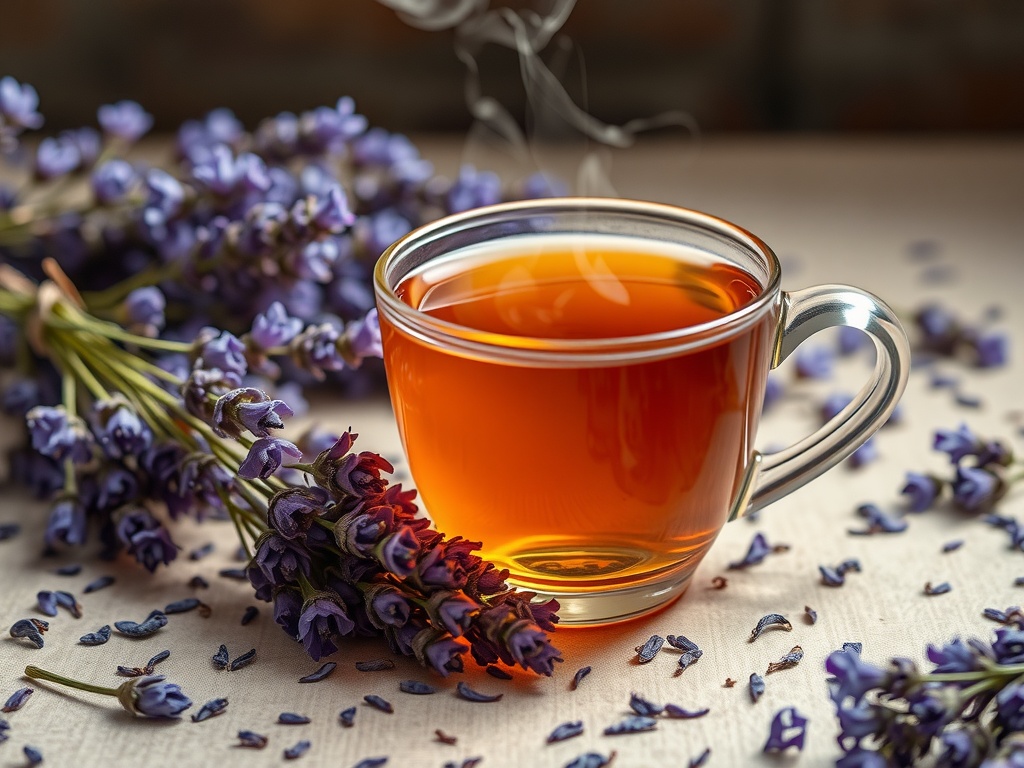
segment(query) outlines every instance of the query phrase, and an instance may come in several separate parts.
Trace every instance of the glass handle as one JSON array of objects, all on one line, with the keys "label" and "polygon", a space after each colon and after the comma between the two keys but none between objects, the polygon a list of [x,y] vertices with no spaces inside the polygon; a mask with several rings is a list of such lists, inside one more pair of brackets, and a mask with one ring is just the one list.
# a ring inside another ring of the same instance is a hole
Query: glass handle
[{"label": "glass handle", "polygon": [[894,312],[877,297],[856,288],[840,285],[824,285],[782,294],[782,310],[772,365],[776,367],[812,334],[829,327],[847,326],[865,330],[876,346],[876,362],[870,379],[849,405],[827,423],[805,439],[779,452],[754,458],[751,463],[757,481],[750,483],[749,502],[740,514],[756,511],[786,495],[841,462],[866,441],[890,416],[905,388],[910,368],[910,350],[907,336]]}]

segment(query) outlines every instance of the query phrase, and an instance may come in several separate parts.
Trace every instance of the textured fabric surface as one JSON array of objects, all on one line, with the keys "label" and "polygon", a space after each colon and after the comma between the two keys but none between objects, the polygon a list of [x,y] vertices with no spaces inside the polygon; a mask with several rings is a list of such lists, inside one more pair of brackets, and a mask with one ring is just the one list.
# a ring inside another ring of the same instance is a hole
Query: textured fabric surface
[{"label": "textured fabric surface", "polygon": [[[693,153],[641,148],[619,164],[621,194],[678,203],[723,216],[758,234],[783,257],[785,288],[844,281],[877,292],[902,312],[936,298],[973,321],[990,305],[1001,305],[1012,345],[1010,366],[985,372],[945,364],[983,404],[974,410],[956,405],[949,391],[930,388],[927,371],[912,373],[899,424],[884,428],[875,438],[880,458],[859,470],[842,465],[762,512],[757,522],[737,521],[726,526],[682,600],[659,614],[613,627],[556,632],[565,661],[550,680],[521,675],[506,683],[475,670],[444,680],[402,658],[390,672],[357,672],[354,662],[392,657],[383,644],[359,641],[336,654],[336,673],[318,684],[296,682],[318,667],[275,626],[269,606],[256,603],[247,584],[217,576],[219,569],[237,567],[235,534],[229,523],[183,524],[176,529],[183,556],[152,578],[127,561],[106,563],[70,554],[54,559],[39,557],[46,507],[7,486],[0,501],[0,522],[23,522],[23,534],[0,545],[0,701],[26,683],[20,673],[28,663],[104,685],[117,685],[116,665],[139,666],[163,648],[172,653],[156,670],[180,685],[196,704],[226,696],[227,712],[202,723],[133,720],[114,700],[33,682],[34,694],[20,711],[8,714],[10,740],[0,746],[2,765],[20,765],[25,743],[40,748],[48,766],[236,766],[283,763],[282,751],[305,738],[313,743],[299,765],[353,766],[366,757],[388,756],[393,766],[438,766],[482,755],[481,766],[563,766],[582,751],[617,752],[615,768],[683,765],[710,746],[710,766],[775,765],[761,753],[773,712],[791,704],[810,719],[805,752],[786,764],[823,767],[835,761],[837,728],[825,687],[824,658],[847,641],[862,642],[864,659],[880,663],[897,654],[923,662],[926,645],[961,636],[989,637],[995,625],[981,617],[982,609],[1021,603],[1024,553],[1009,550],[1004,532],[948,508],[910,516],[906,533],[852,537],[846,530],[864,527],[854,508],[870,500],[893,512],[902,509],[899,492],[906,469],[948,473],[948,460],[930,449],[932,431],[966,422],[979,434],[1007,439],[1018,452],[1022,347],[1020,211],[1024,196],[1024,147],[1019,143],[754,141],[718,140]],[[793,384],[793,370],[779,371],[790,394],[764,420],[759,438],[761,447],[799,439],[817,424],[817,403],[834,390],[854,391],[870,369],[867,357],[841,360],[834,380]],[[360,432],[358,447],[400,460],[400,446],[388,405],[382,401],[315,404],[316,421]],[[79,636],[120,619],[142,620],[151,610],[194,594],[213,609],[208,619],[194,611],[174,616],[158,634],[136,641],[117,634],[98,648],[77,645]],[[14,620],[35,615],[35,594],[42,589],[65,589],[79,596],[85,616],[53,618],[41,651],[6,635]],[[603,737],[602,729],[626,716],[631,692],[691,709],[711,708],[703,719],[662,721],[652,733]],[[685,634],[705,650],[702,659],[677,677],[674,655],[664,651],[643,667],[634,663],[634,648],[654,634]],[[757,532],[790,548],[745,571],[727,571]],[[767,691],[755,705],[746,682],[796,645],[806,652],[798,667],[766,676]],[[822,586],[817,567],[859,558],[864,572],[849,574],[843,588]],[[236,672],[216,671],[209,660],[223,642],[233,658],[255,647],[256,662]],[[792,620],[792,632],[770,631],[751,644],[747,638],[761,615],[778,612]],[[458,678],[481,691],[506,694],[499,703],[473,704],[454,695]],[[584,734],[563,743],[545,745],[550,730],[568,720],[583,720]],[[236,748],[240,728],[270,737],[263,753]],[[426,680],[440,689],[434,696],[412,696],[397,689],[403,679]],[[1014,490],[998,507],[1003,514],[1024,516],[1022,494]],[[459,149],[440,142],[426,149],[443,164],[453,162]],[[371,692],[393,702],[395,714],[385,714],[361,703]],[[117,578],[106,590],[83,596],[83,586],[104,573]],[[208,541],[217,545],[212,556],[192,563],[186,553]],[[309,725],[277,725],[281,711],[308,715]],[[78,559],[85,565],[79,576],[56,576],[56,567]],[[932,261],[911,258],[912,243],[931,242]],[[587,664],[594,669],[575,691],[570,688],[573,672]],[[949,581],[951,593],[928,597],[923,585]],[[337,713],[356,705],[355,726],[342,729]],[[259,605],[259,617],[245,627],[239,622],[248,605]],[[196,573],[211,581],[206,591],[187,586]],[[453,747],[435,739],[435,728],[458,738]],[[945,283],[926,279],[938,267],[950,270]],[[803,618],[806,605],[819,613],[813,626]],[[943,554],[945,542],[963,539],[959,550]],[[710,587],[720,574],[729,580],[724,590]]]}]

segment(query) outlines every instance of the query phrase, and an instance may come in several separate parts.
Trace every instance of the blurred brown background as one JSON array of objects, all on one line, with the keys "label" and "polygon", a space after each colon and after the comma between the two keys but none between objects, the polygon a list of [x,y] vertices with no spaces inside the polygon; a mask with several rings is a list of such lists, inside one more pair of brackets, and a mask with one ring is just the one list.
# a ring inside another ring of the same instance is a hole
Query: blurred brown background
[{"label": "blurred brown background", "polygon": [[[1024,129],[1024,1],[1015,0],[580,0],[564,30],[582,50],[586,69],[588,109],[606,121],[619,121],[668,109],[690,111],[704,131],[1019,131]],[[50,130],[95,122],[95,107],[124,97],[139,100],[165,130],[218,106],[229,106],[250,126],[265,115],[333,103],[341,95],[351,95],[373,123],[404,131],[463,129],[470,122],[463,98],[463,69],[452,51],[453,33],[413,29],[375,0],[4,0],[0,28],[0,74],[10,74],[37,87]],[[523,98],[513,55],[492,49],[483,58],[485,88],[515,109]]]}]

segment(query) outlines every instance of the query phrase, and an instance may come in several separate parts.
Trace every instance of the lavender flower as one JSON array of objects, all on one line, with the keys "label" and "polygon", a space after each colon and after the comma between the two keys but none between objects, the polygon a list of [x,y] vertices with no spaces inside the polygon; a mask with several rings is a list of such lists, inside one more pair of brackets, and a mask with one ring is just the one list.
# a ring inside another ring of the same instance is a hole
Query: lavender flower
[{"label": "lavender flower", "polygon": [[148,718],[174,718],[192,706],[192,701],[182,693],[178,685],[171,683],[164,682],[166,678],[160,674],[136,679],[130,689],[131,703],[129,710]]},{"label": "lavender flower", "polygon": [[783,751],[794,746],[799,750],[803,749],[808,720],[804,717],[793,707],[786,707],[776,712],[770,727],[770,734],[763,749],[764,752],[772,752]]},{"label": "lavender flower", "polygon": [[349,617],[337,595],[328,593],[319,593],[304,602],[298,624],[298,636],[312,660],[318,660],[337,651],[337,643],[340,638],[351,633],[355,626]]},{"label": "lavender flower", "polygon": [[139,416],[133,407],[123,397],[98,401],[94,405],[92,417],[93,434],[100,446],[109,457],[117,459],[127,456],[139,455],[152,445],[153,434],[150,428]]},{"label": "lavender flower", "polygon": [[37,148],[35,162],[35,172],[38,179],[49,180],[66,175],[77,169],[81,163],[81,155],[77,145],[66,137],[47,137],[40,142]]},{"label": "lavender flower", "polygon": [[145,336],[155,337],[165,324],[166,298],[160,289],[154,286],[147,286],[133,290],[127,295],[124,302],[124,313],[126,323],[130,329]]},{"label": "lavender flower", "polygon": [[302,330],[302,324],[301,320],[289,316],[283,305],[276,300],[268,307],[266,311],[257,315],[253,321],[252,328],[247,337],[260,349],[265,350],[286,345],[292,341]]},{"label": "lavender flower", "polygon": [[285,462],[287,457],[297,461],[303,456],[301,450],[291,442],[278,437],[262,437],[253,442],[245,459],[238,467],[238,476],[247,479],[266,479],[278,471]]},{"label": "lavender flower", "polygon": [[69,496],[64,496],[55,501],[51,509],[44,536],[44,541],[48,547],[54,547],[61,543],[71,546],[80,546],[85,542],[86,534],[86,509],[79,499]]},{"label": "lavender flower", "polygon": [[352,353],[359,359],[369,357],[379,358],[383,356],[380,327],[377,309],[373,308],[362,319],[351,324],[346,329],[346,333]]},{"label": "lavender flower", "polygon": [[124,202],[132,189],[138,182],[138,177],[132,165],[124,160],[114,159],[106,162],[94,170],[91,177],[91,182],[93,193],[100,204],[106,206],[112,206]]},{"label": "lavender flower", "polygon": [[38,129],[43,123],[43,117],[37,110],[39,101],[37,92],[31,85],[20,83],[12,77],[6,76],[0,79],[0,115],[3,119],[4,124],[18,128]]},{"label": "lavender flower", "polygon": [[976,356],[978,367],[987,368],[1001,367],[1007,364],[1009,356],[1009,341],[1005,333],[995,332],[973,334],[968,341]]},{"label": "lavender flower", "polygon": [[122,513],[116,524],[116,536],[118,540],[136,560],[150,572],[154,572],[159,564],[169,564],[177,557],[178,549],[166,528],[144,507],[136,507]]},{"label": "lavender flower", "polygon": [[271,599],[273,589],[295,583],[301,577],[308,577],[311,572],[311,556],[307,550],[275,533],[266,533],[257,541],[255,555],[246,570],[246,576],[254,588],[258,599],[265,600]]},{"label": "lavender flower", "polygon": [[479,171],[471,165],[463,165],[460,169],[458,177],[449,190],[446,202],[448,213],[458,213],[474,208],[498,203],[501,199],[501,186],[499,177],[495,173],[484,171]]},{"label": "lavender flower", "polygon": [[795,355],[796,374],[799,378],[820,379],[826,379],[832,375],[835,356],[834,351],[828,347],[813,344],[800,346]]},{"label": "lavender flower", "polygon": [[294,415],[291,408],[281,400],[272,400],[262,391],[252,387],[236,388],[220,396],[214,407],[212,425],[217,434],[238,439],[247,430],[257,438],[266,438],[270,436],[269,430],[284,428],[282,417]]},{"label": "lavender flower", "polygon": [[214,369],[241,377],[247,373],[247,365],[244,353],[245,348],[243,343],[232,334],[226,331],[217,332],[213,329],[204,329],[196,339],[195,365],[197,368]]},{"label": "lavender flower", "polygon": [[905,484],[901,492],[908,500],[908,509],[913,512],[922,512],[930,508],[935,502],[942,490],[944,484],[934,476],[913,472],[907,472],[905,478]]},{"label": "lavender flower", "polygon": [[284,539],[293,540],[305,537],[312,528],[319,528],[315,524],[315,520],[325,513],[329,500],[329,495],[321,488],[313,486],[309,488],[295,487],[280,491],[273,496],[268,505],[267,517],[270,524]]},{"label": "lavender flower", "polygon": [[987,469],[961,466],[957,468],[956,477],[952,484],[954,502],[964,510],[973,512],[987,510],[995,503],[1005,490],[1005,486],[999,477]]},{"label": "lavender flower", "polygon": [[271,182],[266,166],[262,159],[251,153],[242,153],[236,157],[228,146],[218,145],[211,148],[209,153],[193,166],[192,171],[193,178],[201,185],[216,195],[223,197],[249,192],[264,191],[269,189]]},{"label": "lavender flower", "polygon": [[965,424],[961,424],[956,431],[941,429],[935,432],[933,445],[934,449],[948,454],[953,464],[959,464],[963,458],[977,454],[982,448],[982,443]]},{"label": "lavender flower", "polygon": [[84,464],[92,458],[93,437],[80,417],[68,415],[64,407],[37,406],[26,413],[26,423],[29,430],[33,448],[40,453],[56,460],[68,459],[77,464]]},{"label": "lavender flower", "polygon": [[135,142],[149,131],[153,123],[153,117],[142,108],[138,103],[128,100],[124,100],[113,104],[100,106],[97,114],[98,122],[105,133],[128,142]]}]

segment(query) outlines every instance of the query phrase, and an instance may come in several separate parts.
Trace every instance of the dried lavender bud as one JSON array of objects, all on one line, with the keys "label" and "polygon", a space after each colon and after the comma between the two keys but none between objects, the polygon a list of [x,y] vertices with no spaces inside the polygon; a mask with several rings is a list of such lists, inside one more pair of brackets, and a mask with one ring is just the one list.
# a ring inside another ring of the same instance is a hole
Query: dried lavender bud
[{"label": "dried lavender bud", "polygon": [[866,503],[857,507],[856,513],[867,520],[867,529],[848,529],[849,535],[873,535],[879,533],[899,533],[907,530],[908,524],[906,520],[895,518],[887,514],[874,503]]},{"label": "dried lavender bud", "polygon": [[29,641],[38,649],[44,648],[44,640],[41,633],[35,624],[30,619],[22,619],[15,622],[10,629],[10,636],[16,638],[23,638]]},{"label": "dried lavender bud", "polygon": [[558,725],[548,736],[546,740],[548,744],[567,740],[580,735],[584,732],[584,727],[582,721],[570,721]]},{"label": "dried lavender bud", "polygon": [[662,712],[664,708],[647,700],[635,693],[632,693],[629,704],[630,708],[638,715],[648,717],[652,717],[656,716]]},{"label": "dried lavender bud", "polygon": [[848,652],[852,651],[859,655],[861,654],[863,646],[861,642],[844,642],[842,646],[842,650]]},{"label": "dried lavender bud", "polygon": [[513,675],[506,670],[495,665],[488,665],[485,670],[487,674],[497,679],[506,680],[513,680]]},{"label": "dried lavender bud", "polygon": [[455,745],[457,742],[457,737],[447,734],[440,729],[435,729],[435,740],[441,743],[449,745]]},{"label": "dried lavender bud", "polygon": [[297,681],[300,683],[312,683],[321,681],[325,679],[333,673],[337,666],[336,662],[331,661],[325,663],[314,672],[304,676]]},{"label": "dried lavender bud", "polygon": [[48,631],[49,627],[49,623],[45,620],[34,617],[30,617],[28,620],[35,628],[39,633],[44,634]]},{"label": "dried lavender bud", "polygon": [[232,660],[228,666],[228,671],[236,671],[248,665],[254,661],[256,657],[256,650],[254,648]]},{"label": "dried lavender bud", "polygon": [[0,708],[0,712],[8,713],[20,710],[32,695],[35,690],[29,687],[22,687],[14,692],[7,700],[3,707]]},{"label": "dried lavender bud", "polygon": [[947,582],[943,582],[933,586],[931,582],[927,582],[924,588],[924,594],[930,596],[945,594],[952,590],[952,586]]},{"label": "dried lavender bud", "polygon": [[651,717],[635,715],[626,718],[619,722],[604,729],[604,735],[620,735],[643,732],[652,730],[657,727],[657,720]]},{"label": "dried lavender bud", "polygon": [[740,570],[755,565],[760,564],[768,555],[773,553],[773,549],[768,543],[766,538],[763,533],[757,532],[753,538],[743,559],[728,564],[728,570]]},{"label": "dried lavender bud", "polygon": [[752,702],[756,703],[765,691],[766,686],[763,678],[755,673],[751,673],[749,680],[749,691]]},{"label": "dried lavender bud", "polygon": [[963,546],[964,542],[963,540],[952,540],[945,543],[942,548],[942,553],[949,553],[955,551],[959,549]]},{"label": "dried lavender bud", "polygon": [[163,612],[168,615],[187,612],[198,608],[201,603],[199,599],[194,597],[190,597],[170,603],[165,607]]},{"label": "dried lavender bud", "polygon": [[1024,586],[1024,576],[1020,576],[1022,577],[1016,577],[1014,580],[1014,586]]},{"label": "dried lavender bud", "polygon": [[674,704],[669,703],[664,706],[664,713],[667,717],[675,719],[693,719],[705,716],[710,712],[710,708],[706,708],[695,710],[687,710]]},{"label": "dried lavender bud", "polygon": [[777,662],[773,662],[769,664],[766,674],[770,674],[777,671],[794,667],[800,662],[804,654],[803,649],[798,645],[795,646]]},{"label": "dried lavender bud", "polygon": [[152,669],[158,664],[170,657],[170,650],[164,650],[154,655],[146,664],[146,669],[151,671],[147,673],[152,675]]},{"label": "dried lavender bud", "polygon": [[473,689],[464,682],[460,681],[456,686],[456,690],[459,697],[471,702],[482,703],[487,703],[499,701],[503,697],[502,693],[490,695],[479,692]]},{"label": "dried lavender bud", "polygon": [[706,764],[711,754],[711,750],[708,746],[701,754],[696,757],[691,759],[688,764],[688,768],[700,768]]},{"label": "dried lavender bud", "polygon": [[277,721],[279,724],[294,725],[301,725],[310,723],[312,721],[309,717],[289,712],[280,713]]},{"label": "dried lavender bud", "polygon": [[372,707],[382,712],[393,715],[394,709],[391,703],[379,696],[374,694],[368,694],[363,697],[365,702]]},{"label": "dried lavender bud", "polygon": [[215,546],[211,541],[193,550],[189,554],[189,559],[193,561],[198,561],[210,555],[215,550]]},{"label": "dried lavender bud", "polygon": [[69,611],[75,619],[82,617],[82,607],[73,594],[66,591],[58,590],[53,593],[58,606],[63,607]]},{"label": "dried lavender bud", "polygon": [[41,751],[37,748],[30,745],[23,745],[23,753],[25,756],[29,766],[36,766],[43,762],[43,756]]},{"label": "dried lavender bud", "polygon": [[357,713],[357,708],[353,706],[341,711],[339,714],[339,722],[344,727],[352,727],[354,724],[354,720]]},{"label": "dried lavender bud", "polygon": [[57,616],[57,602],[55,593],[51,591],[45,590],[37,592],[37,605],[40,612],[47,616],[53,617]]},{"label": "dried lavender bud", "polygon": [[993,608],[985,608],[982,613],[983,617],[987,618],[1002,624],[1006,624],[1008,621],[1007,613],[1001,610]]},{"label": "dried lavender bud", "polygon": [[677,675],[686,670],[687,668],[700,659],[703,653],[700,649],[693,651],[687,651],[681,654],[678,661],[678,669],[675,671]]},{"label": "dried lavender bud", "polygon": [[734,687],[737,681],[729,677],[728,676],[723,684],[723,687],[730,688]]},{"label": "dried lavender bud", "polygon": [[196,723],[201,722],[216,716],[225,711],[228,705],[228,699],[224,698],[219,698],[206,702],[196,713],[191,716],[191,720]]},{"label": "dried lavender bud", "polygon": [[660,650],[664,642],[664,638],[658,635],[653,635],[641,646],[637,646],[635,650],[637,654],[637,661],[642,664],[647,663],[653,659]]},{"label": "dried lavender bud", "polygon": [[0,524],[0,541],[4,541],[13,538],[20,533],[21,528],[19,524],[13,523]]},{"label": "dried lavender bud", "polygon": [[246,626],[259,616],[259,609],[255,606],[248,606],[245,610],[241,619],[241,626]]},{"label": "dried lavender bud", "polygon": [[483,758],[478,756],[468,758],[457,764],[447,760],[442,768],[474,768],[482,762]]},{"label": "dried lavender bud", "polygon": [[63,576],[73,576],[77,575],[81,572],[82,568],[81,564],[75,563],[68,564],[55,569],[54,573]]},{"label": "dried lavender bud", "polygon": [[303,756],[311,747],[311,742],[308,740],[302,740],[283,751],[283,755],[285,759],[290,760],[297,759]]},{"label": "dried lavender bud", "polygon": [[83,645],[90,646],[102,645],[108,641],[111,634],[111,629],[110,625],[105,625],[95,632],[86,634],[79,638],[79,643]]},{"label": "dried lavender bud", "polygon": [[684,636],[676,636],[671,634],[666,637],[666,641],[673,648],[684,651],[696,651],[700,650],[698,645]]},{"label": "dried lavender bud", "polygon": [[395,668],[395,664],[392,660],[384,658],[366,661],[359,661],[355,662],[355,670],[363,672],[370,672],[390,670]]},{"label": "dried lavender bud", "polygon": [[114,627],[121,633],[127,636],[137,638],[151,635],[163,627],[167,625],[167,617],[163,612],[157,611],[153,611],[148,618],[141,623],[137,623],[132,621],[119,621],[114,623]]},{"label": "dried lavender bud", "polygon": [[[189,587],[197,589],[205,589],[209,588],[209,582],[205,578],[200,575],[194,575],[188,583]],[[248,731],[244,731],[247,733],[252,733]]]},{"label": "dried lavender bud", "polygon": [[711,588],[718,590],[724,589],[727,586],[728,582],[726,578],[722,576],[714,576],[711,582]]},{"label": "dried lavender bud", "polygon": [[590,752],[580,755],[566,764],[565,768],[604,768],[612,763],[617,754],[614,750],[606,757],[600,753]]},{"label": "dried lavender bud", "polygon": [[980,396],[969,394],[959,390],[957,390],[954,396],[955,403],[961,406],[971,408],[979,408],[982,406],[983,402]]},{"label": "dried lavender bud", "polygon": [[130,667],[119,665],[116,668],[115,673],[120,676],[127,677],[140,677],[146,675],[146,670],[141,667]]},{"label": "dried lavender bud", "polygon": [[790,747],[795,746],[799,750],[803,749],[808,719],[804,717],[793,707],[786,707],[776,713],[770,727],[770,734],[763,749],[764,752],[776,752],[783,751]]},{"label": "dried lavender bud", "polygon": [[821,577],[821,581],[825,586],[836,587],[842,586],[845,582],[844,576],[836,570],[829,566],[818,566]]},{"label": "dried lavender bud", "polygon": [[850,558],[844,561],[837,566],[835,570],[841,575],[845,576],[845,574],[852,571],[859,573],[863,571],[859,560]]},{"label": "dried lavender bud", "polygon": [[223,670],[227,668],[229,661],[229,653],[226,645],[222,644],[212,658],[212,662],[214,667],[219,670]]},{"label": "dried lavender bud", "polygon": [[783,616],[779,614],[768,614],[761,618],[751,633],[748,642],[753,642],[767,629],[777,627],[786,631],[792,631],[792,624]]},{"label": "dried lavender bud", "polygon": [[99,577],[84,587],[83,592],[87,594],[95,592],[105,588],[113,584],[115,581],[114,577],[107,575]]},{"label": "dried lavender bud", "polygon": [[247,577],[245,568],[223,568],[218,571],[218,575],[221,577],[235,580],[246,581],[248,577]]},{"label": "dried lavender bud", "polygon": [[584,666],[575,673],[570,686],[571,690],[576,690],[581,682],[592,670],[592,666]]},{"label": "dried lavender bud", "polygon": [[437,689],[429,684],[414,680],[404,680],[399,683],[399,689],[403,692],[418,695],[427,695],[435,693]]},{"label": "dried lavender bud", "polygon": [[817,621],[818,616],[816,611],[809,606],[805,606],[805,617],[810,624],[814,625]]},{"label": "dried lavender bud", "polygon": [[268,742],[267,737],[249,730],[240,730],[237,735],[240,743],[236,746],[247,748],[261,749],[265,748]]}]

